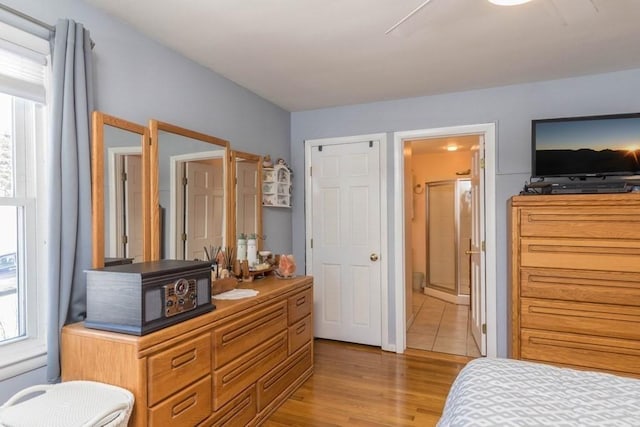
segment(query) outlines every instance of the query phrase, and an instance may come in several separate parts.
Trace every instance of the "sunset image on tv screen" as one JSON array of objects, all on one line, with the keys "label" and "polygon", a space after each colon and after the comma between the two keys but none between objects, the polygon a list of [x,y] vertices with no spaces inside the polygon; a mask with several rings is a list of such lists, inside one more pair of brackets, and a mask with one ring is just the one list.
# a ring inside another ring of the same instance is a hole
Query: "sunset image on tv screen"
[{"label": "sunset image on tv screen", "polygon": [[541,176],[622,175],[637,174],[640,170],[640,116],[607,119],[553,120],[535,122],[535,175]]}]

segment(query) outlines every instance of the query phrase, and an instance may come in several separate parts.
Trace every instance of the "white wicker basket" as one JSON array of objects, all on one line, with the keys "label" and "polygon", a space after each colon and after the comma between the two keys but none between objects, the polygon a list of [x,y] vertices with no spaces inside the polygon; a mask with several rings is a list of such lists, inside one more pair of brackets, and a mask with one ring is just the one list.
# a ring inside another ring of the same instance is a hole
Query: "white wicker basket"
[{"label": "white wicker basket", "polygon": [[102,383],[89,381],[70,381],[52,385],[36,385],[23,390],[16,394],[0,407],[0,426],[5,427],[126,427],[135,401],[133,394],[126,389]]}]

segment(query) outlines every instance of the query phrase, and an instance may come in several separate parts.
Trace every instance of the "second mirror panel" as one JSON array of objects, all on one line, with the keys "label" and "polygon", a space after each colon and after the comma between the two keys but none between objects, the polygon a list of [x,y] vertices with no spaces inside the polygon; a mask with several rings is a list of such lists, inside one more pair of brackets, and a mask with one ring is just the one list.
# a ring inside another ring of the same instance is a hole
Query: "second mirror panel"
[{"label": "second mirror panel", "polygon": [[155,208],[152,213],[152,253],[155,259],[171,259],[202,260],[207,259],[205,248],[230,245],[227,237],[229,196],[228,192],[227,141],[176,126],[152,120],[150,126],[152,144],[151,148],[152,204]]}]

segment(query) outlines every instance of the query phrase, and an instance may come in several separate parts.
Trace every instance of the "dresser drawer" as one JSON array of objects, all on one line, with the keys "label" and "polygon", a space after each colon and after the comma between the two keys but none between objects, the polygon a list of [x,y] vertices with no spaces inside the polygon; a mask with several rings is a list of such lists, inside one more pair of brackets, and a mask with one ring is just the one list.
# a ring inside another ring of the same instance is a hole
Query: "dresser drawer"
[{"label": "dresser drawer", "polygon": [[290,357],[283,363],[267,375],[259,380],[257,384],[257,393],[258,411],[261,411],[283,392],[312,367],[312,352],[311,345],[309,344]]},{"label": "dresser drawer", "polygon": [[246,426],[254,419],[257,413],[256,392],[255,386],[251,386],[229,402],[219,410],[213,413],[211,417],[201,424],[200,427],[214,427],[230,426],[234,425],[239,426]]},{"label": "dresser drawer", "polygon": [[309,342],[313,337],[313,327],[311,314],[288,328],[288,342],[289,354],[293,354],[305,344]]},{"label": "dresser drawer", "polygon": [[290,325],[296,322],[311,313],[313,305],[313,291],[311,288],[301,292],[293,296],[288,298],[288,307],[289,323]]},{"label": "dresser drawer", "polygon": [[525,328],[567,332],[612,338],[618,338],[640,340],[640,328],[636,327],[640,324],[640,307],[634,306],[625,306],[605,304],[583,303],[554,300],[521,298],[521,326]]},{"label": "dresser drawer", "polygon": [[282,301],[278,303],[254,312],[218,327],[213,330],[213,339],[215,348],[213,360],[214,366],[214,370],[233,360],[253,347],[287,328],[287,301]]},{"label": "dresser drawer", "polygon": [[522,267],[543,267],[547,268],[589,270],[603,271],[640,272],[640,242],[627,240],[591,240],[540,238],[521,238],[520,243],[520,261]]},{"label": "dresser drawer", "polygon": [[612,371],[631,373],[635,375],[640,375],[640,342],[635,341],[558,332],[552,332],[522,329],[521,334],[521,359],[546,362]]},{"label": "dresser drawer", "polygon": [[520,297],[526,297],[552,299],[572,301],[640,306],[640,274],[636,273],[615,272],[585,271],[550,269],[522,268],[520,272]]},{"label": "dresser drawer", "polygon": [[207,376],[193,385],[178,393],[176,393],[170,398],[150,409],[148,418],[149,422],[149,427],[174,427],[193,426],[208,417],[211,412],[211,377]]},{"label": "dresser drawer", "polygon": [[179,344],[169,349],[148,357],[148,385],[147,389],[149,406],[155,405],[156,403],[205,375],[210,373],[211,367],[211,340],[209,333]]},{"label": "dresser drawer", "polygon": [[214,371],[214,410],[218,410],[235,396],[250,385],[254,383],[263,375],[287,358],[287,340],[288,332],[285,330],[276,336],[261,344],[220,368]]},{"label": "dresser drawer", "polygon": [[629,239],[640,239],[640,216],[635,212],[635,208],[606,206],[605,210],[601,207],[534,208],[521,208],[520,213],[520,234],[524,237],[550,237],[600,239],[624,238]]}]

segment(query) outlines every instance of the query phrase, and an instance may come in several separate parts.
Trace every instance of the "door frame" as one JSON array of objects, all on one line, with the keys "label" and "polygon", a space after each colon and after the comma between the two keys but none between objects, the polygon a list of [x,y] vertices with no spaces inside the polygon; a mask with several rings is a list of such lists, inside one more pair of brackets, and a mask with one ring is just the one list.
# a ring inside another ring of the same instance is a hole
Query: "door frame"
[{"label": "door frame", "polygon": [[113,237],[114,230],[118,230],[118,218],[124,215],[122,203],[120,201],[122,189],[119,186],[122,169],[118,161],[121,157],[131,155],[140,155],[142,158],[142,148],[139,146],[123,146],[121,147],[111,147],[107,149],[107,173],[105,181],[107,183],[108,199],[108,218],[105,219],[108,221],[108,231],[111,235],[109,239],[109,252],[115,256],[119,251],[118,235],[115,240]]},{"label": "door frame", "polygon": [[474,135],[484,135],[484,160],[485,182],[484,194],[485,202],[485,303],[487,331],[486,337],[487,345],[487,357],[497,357],[497,285],[496,228],[496,183],[495,178],[497,166],[496,159],[496,123],[485,123],[406,131],[394,132],[394,144],[393,148],[394,158],[394,233],[393,250],[396,255],[395,259],[404,260],[400,263],[396,263],[394,278],[395,288],[395,321],[396,353],[403,353],[406,347],[405,262],[404,185],[404,155],[403,150],[405,140],[451,136]]},{"label": "door frame", "polygon": [[387,133],[382,133],[372,134],[305,140],[304,174],[305,184],[305,253],[306,275],[313,275],[312,267],[313,263],[313,251],[311,247],[311,239],[313,235],[312,218],[312,192],[310,175],[312,148],[322,145],[332,145],[358,143],[369,140],[379,141],[380,167],[380,256],[380,276],[381,330],[381,346],[383,350],[393,351],[395,347],[389,341],[389,294],[393,291],[389,288],[388,271],[391,251],[388,242],[388,208],[387,182],[388,178],[387,171]]}]

